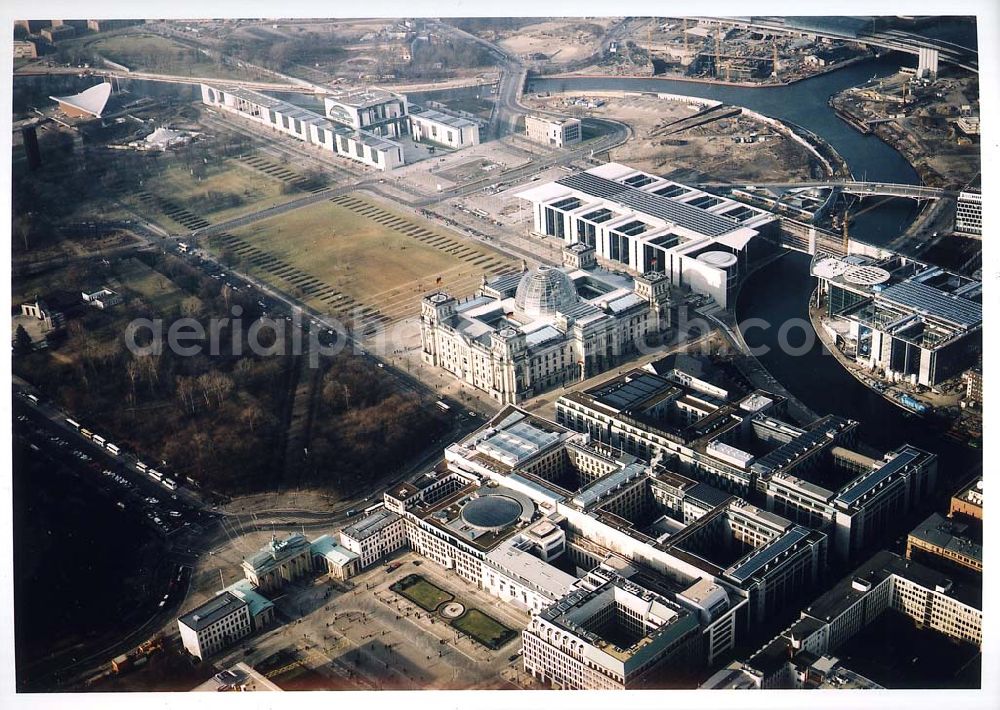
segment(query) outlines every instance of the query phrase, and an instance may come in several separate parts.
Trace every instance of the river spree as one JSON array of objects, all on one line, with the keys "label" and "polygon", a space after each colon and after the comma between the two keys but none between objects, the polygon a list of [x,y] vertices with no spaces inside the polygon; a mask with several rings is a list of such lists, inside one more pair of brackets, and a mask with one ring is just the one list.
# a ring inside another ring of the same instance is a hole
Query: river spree
[{"label": "river spree", "polygon": [[[816,283],[809,273],[810,256],[794,252],[752,275],[743,286],[735,311],[739,320],[760,319],[772,325],[767,329],[751,328],[743,332],[749,346],[766,346],[767,352],[757,358],[789,391],[818,414],[833,413],[861,421],[864,441],[883,450],[908,441],[940,454],[948,478],[962,478],[962,472],[982,457],[979,452],[945,439],[924,421],[907,413],[854,379],[814,337],[815,344],[807,353],[784,353],[778,343],[778,327],[793,319],[808,325],[808,302]],[[627,79],[608,77],[532,78],[527,88],[532,92],[636,91],[666,93],[718,100],[804,127],[829,143],[845,159],[855,178],[884,182],[918,184],[918,176],[902,155],[874,135],[863,135],[840,120],[826,102],[830,95],[873,78],[887,76],[913,61],[906,55],[891,54],[884,57],[857,63],[841,70],[785,86],[764,88],[740,87],[662,79]],[[919,211],[913,201],[897,200],[859,215],[852,224],[851,235],[873,244],[886,244],[907,228]]]}]

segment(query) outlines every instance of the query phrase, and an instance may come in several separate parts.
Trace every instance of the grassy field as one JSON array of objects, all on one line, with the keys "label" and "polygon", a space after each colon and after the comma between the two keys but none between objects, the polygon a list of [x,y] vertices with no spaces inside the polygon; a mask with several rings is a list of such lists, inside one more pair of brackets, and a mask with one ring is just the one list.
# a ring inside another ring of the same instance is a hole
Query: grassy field
[{"label": "grassy field", "polygon": [[[446,233],[419,217],[401,214],[360,198],[345,196],[333,201],[320,202],[231,232],[232,237],[239,240],[245,253],[262,253],[269,262],[259,259],[245,265],[253,274],[287,289],[290,278],[287,269],[280,276],[276,273],[286,266],[345,295],[351,303],[374,307],[390,321],[410,317],[419,312],[420,297],[438,287],[463,296],[475,290],[484,273],[492,274],[514,268],[514,263],[508,258],[459,236]],[[325,310],[332,302],[306,297],[310,304]],[[217,236],[208,245],[221,253],[227,246]]]},{"label": "grassy field", "polygon": [[186,299],[198,299],[185,292],[164,275],[152,269],[137,259],[134,258],[116,266],[116,279],[126,288],[137,293],[155,309],[160,312],[165,312],[177,306]]},{"label": "grassy field", "polygon": [[427,611],[432,612],[436,610],[443,604],[450,601],[454,598],[451,594],[445,591],[418,575],[411,575],[390,586],[390,589],[405,597]]},{"label": "grassy field", "polygon": [[255,73],[219,63],[197,49],[168,38],[152,34],[129,32],[100,38],[87,44],[88,48],[112,61],[123,64],[133,70],[184,76],[199,76],[229,79],[258,79]]},{"label": "grassy field", "polygon": [[451,622],[452,626],[471,637],[483,645],[494,650],[499,649],[517,635],[515,631],[507,627],[488,615],[476,609],[470,609],[460,617]]},{"label": "grassy field", "polygon": [[[179,162],[173,162],[158,175],[145,183],[144,188],[154,194],[213,222],[223,221],[252,211],[261,207],[284,202],[299,196],[296,192],[282,194],[282,182],[232,160],[224,160],[208,166],[207,174],[200,179],[194,176],[188,168]],[[213,195],[225,197],[232,197],[232,201],[212,199]]]}]

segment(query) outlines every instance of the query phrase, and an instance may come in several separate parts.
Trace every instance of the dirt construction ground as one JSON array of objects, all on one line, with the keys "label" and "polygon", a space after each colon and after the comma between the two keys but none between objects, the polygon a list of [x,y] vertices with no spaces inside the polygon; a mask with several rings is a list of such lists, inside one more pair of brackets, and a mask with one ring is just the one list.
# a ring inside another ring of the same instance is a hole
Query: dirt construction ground
[{"label": "dirt construction ground", "polygon": [[545,54],[553,64],[567,63],[583,59],[598,51],[604,34],[616,21],[613,17],[612,18],[557,19],[524,26],[502,39],[499,43],[503,48],[520,55]]},{"label": "dirt construction ground", "polygon": [[[580,115],[615,119],[630,124],[635,136],[624,145],[611,151],[611,159],[651,173],[663,175],[676,171],[689,171],[706,179],[737,182],[809,179],[818,176],[819,164],[805,148],[766,125],[747,116],[725,118],[667,135],[649,135],[657,127],[697,113],[704,107],[691,103],[657,98],[592,93],[584,97],[577,94],[554,94],[548,97],[528,96],[524,102],[533,107]],[[605,101],[603,106],[586,108],[573,102],[580,98]],[[757,134],[758,140],[752,143],[738,143],[733,139]]]}]

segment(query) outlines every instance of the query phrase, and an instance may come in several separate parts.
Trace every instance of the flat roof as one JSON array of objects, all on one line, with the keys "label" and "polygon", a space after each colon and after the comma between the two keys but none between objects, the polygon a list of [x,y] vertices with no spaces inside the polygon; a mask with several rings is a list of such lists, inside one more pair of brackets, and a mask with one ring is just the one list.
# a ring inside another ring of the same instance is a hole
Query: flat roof
[{"label": "flat roof", "polygon": [[527,420],[521,420],[500,429],[478,442],[475,447],[477,451],[512,466],[521,462],[560,439],[559,432],[548,431],[537,427]]},{"label": "flat roof", "polygon": [[702,234],[714,237],[733,231],[739,227],[739,223],[733,219],[717,215],[708,211],[677,200],[645,191],[587,172],[582,172],[557,180],[557,184],[574,189],[592,196],[609,200]]},{"label": "flat roof", "polygon": [[413,106],[410,111],[410,118],[426,120],[460,129],[463,128],[477,125],[475,122],[466,118],[431,109],[427,109]]},{"label": "flat roof", "polygon": [[982,305],[974,301],[947,293],[931,286],[913,281],[904,281],[884,289],[876,297],[914,310],[919,313],[936,317],[955,325],[969,328],[982,324]]},{"label": "flat roof", "polygon": [[836,498],[836,502],[849,506],[855,503],[867,493],[894,474],[903,470],[922,456],[920,451],[912,447],[906,446],[894,457],[875,471],[864,473],[845,488]]},{"label": "flat roof", "polygon": [[513,574],[519,581],[527,583],[536,590],[544,593],[554,600],[559,599],[566,595],[577,581],[575,577],[538,558],[513,544],[507,544],[487,554],[487,562],[506,574]]},{"label": "flat roof", "polygon": [[596,401],[620,411],[629,410],[657,395],[675,388],[675,384],[666,379],[650,373],[644,372],[623,382],[617,381],[596,391],[588,392]]},{"label": "flat roof", "polygon": [[803,612],[821,621],[829,621],[843,613],[868,592],[854,587],[853,581],[857,579],[870,583],[870,589],[885,581],[890,575],[897,575],[929,590],[952,585],[946,595],[967,606],[982,610],[982,587],[952,582],[946,575],[918,562],[912,561],[886,550],[878,552],[853,571],[842,578],[828,591],[819,597]]},{"label": "flat roof", "polygon": [[229,591],[224,591],[208,601],[179,618],[178,621],[193,630],[199,631],[244,607],[248,606],[247,602]]},{"label": "flat roof", "polygon": [[970,526],[946,518],[935,511],[910,532],[909,536],[956,554],[982,562],[982,546],[971,539],[966,534]]},{"label": "flat roof", "polygon": [[359,540],[363,540],[376,534],[386,527],[397,521],[401,517],[396,513],[386,508],[382,508],[371,513],[355,523],[343,529],[343,533],[352,538]]},{"label": "flat roof", "polygon": [[762,549],[754,552],[727,572],[728,576],[742,583],[749,579],[758,572],[767,564],[781,555],[809,536],[810,532],[807,528],[796,525]]}]

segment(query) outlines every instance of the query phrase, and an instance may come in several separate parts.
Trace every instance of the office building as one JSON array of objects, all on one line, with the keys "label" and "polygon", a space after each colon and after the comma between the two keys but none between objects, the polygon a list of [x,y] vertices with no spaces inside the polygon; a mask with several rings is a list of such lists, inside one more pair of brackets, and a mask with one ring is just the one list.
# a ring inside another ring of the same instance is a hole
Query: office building
[{"label": "office building", "polygon": [[[478,431],[445,449],[445,462],[414,483],[402,484],[385,493],[385,507],[402,517],[408,547],[523,611],[536,615],[576,593],[584,576],[606,573],[648,590],[687,611],[700,632],[695,663],[708,663],[731,648],[739,636],[784,605],[797,602],[816,582],[826,561],[826,535],[797,525],[715,488],[672,471],[664,462],[647,462],[592,440],[589,435],[578,433],[509,405]],[[601,680],[596,688],[626,682],[646,661],[636,661],[639,666],[617,667],[618,680]]]},{"label": "office building", "polygon": [[460,301],[441,291],[423,298],[421,313],[421,341],[423,362],[443,369],[501,403],[517,403],[559,385],[589,378],[636,354],[643,343],[657,344],[671,324],[669,285],[662,274],[651,272],[633,277],[612,273],[597,266],[593,248],[580,243],[564,248],[562,269],[543,265],[534,270],[502,275],[485,281],[473,297]]},{"label": "office building", "polygon": [[334,89],[324,96],[324,111],[327,118],[335,123],[357,131],[362,131],[379,137],[392,138],[402,138],[410,132],[408,103],[406,96],[378,88],[367,87],[365,88],[342,88]]},{"label": "office building", "polygon": [[954,582],[946,576],[919,563],[907,560],[888,551],[880,551],[804,609],[796,621],[742,664],[742,669],[755,677],[757,686],[764,688],[796,688],[796,668],[824,655],[832,654],[863,629],[874,623],[889,609],[910,617],[917,627],[937,631],[958,641],[982,645],[982,589]]},{"label": "office building", "polygon": [[[404,164],[403,146],[382,136],[378,131],[393,135],[406,135],[397,132],[400,121],[406,122],[405,112],[401,118],[396,112],[405,108],[405,99],[387,99],[385,103],[362,108],[360,98],[352,113],[338,102],[328,103],[328,113],[332,113],[341,120],[334,120],[287,102],[250,90],[233,86],[212,86],[201,84],[202,103],[212,107],[247,119],[331,153],[383,171],[388,171]],[[370,130],[354,127],[352,122],[362,123]]]},{"label": "office building", "polygon": [[899,256],[877,259],[856,255],[840,258],[819,255],[813,260],[811,272],[817,278],[819,295],[826,305],[825,327],[836,339],[844,354],[889,380],[932,386],[958,375],[981,357],[982,341],[982,283],[933,266],[928,266]]},{"label": "office building", "polygon": [[478,145],[480,141],[479,126],[476,122],[460,116],[455,115],[443,110],[423,109],[417,106],[412,106],[409,117],[412,137],[414,141],[441,145],[453,149],[459,149],[471,146]]},{"label": "office building", "polygon": [[981,367],[973,367],[963,373],[963,377],[966,387],[966,392],[965,396],[967,404],[981,404],[983,401],[983,380]]},{"label": "office building", "polygon": [[630,689],[642,687],[643,682],[665,664],[676,661],[685,664],[700,656],[698,646],[701,641],[698,620],[693,614],[662,596],[618,576],[592,573],[580,583],[580,587],[555,604],[534,615],[522,635],[524,669],[538,680],[556,689]]},{"label": "office building", "polygon": [[955,229],[957,233],[980,236],[982,235],[982,194],[978,191],[969,190],[960,192],[957,202],[955,225]]},{"label": "office building", "polygon": [[983,480],[980,476],[964,487],[951,498],[949,516],[960,519],[982,522],[983,518]]},{"label": "office building", "polygon": [[547,183],[533,185],[515,194],[531,204],[534,235],[559,238],[568,245],[579,242],[593,248],[599,263],[638,274],[652,272],[664,275],[670,285],[712,297],[721,308],[730,308],[740,278],[754,260],[777,249],[778,221],[771,213],[640,171],[618,163],[609,163]]},{"label": "office building", "polygon": [[928,566],[950,573],[952,572],[981,574],[983,570],[982,557],[982,544],[975,539],[969,524],[932,513],[907,535],[906,558],[924,563]]},{"label": "office building", "polygon": [[859,423],[830,414],[800,428],[781,419],[785,402],[780,396],[760,390],[734,401],[725,401],[673,379],[637,368],[583,391],[566,394],[556,401],[557,422],[618,450],[650,460],[658,456],[666,457],[679,473],[757,502],[767,510],[805,526],[822,530],[830,536],[832,553],[849,560],[882,538],[895,516],[911,511],[936,485],[937,460],[934,455],[906,445],[875,459],[851,450]]},{"label": "office building", "polygon": [[575,118],[557,118],[545,116],[528,114],[525,118],[525,134],[529,140],[558,147],[564,147],[582,142],[582,126],[580,120]]},{"label": "office building", "polygon": [[178,619],[178,627],[184,648],[195,657],[204,660],[251,634],[253,629],[250,613],[250,604],[232,592],[224,591]]},{"label": "office building", "polygon": [[342,547],[358,556],[357,565],[358,570],[365,569],[380,559],[405,546],[406,540],[402,519],[398,514],[386,508],[382,508],[362,518],[357,522],[344,528],[340,534],[340,543]]}]

